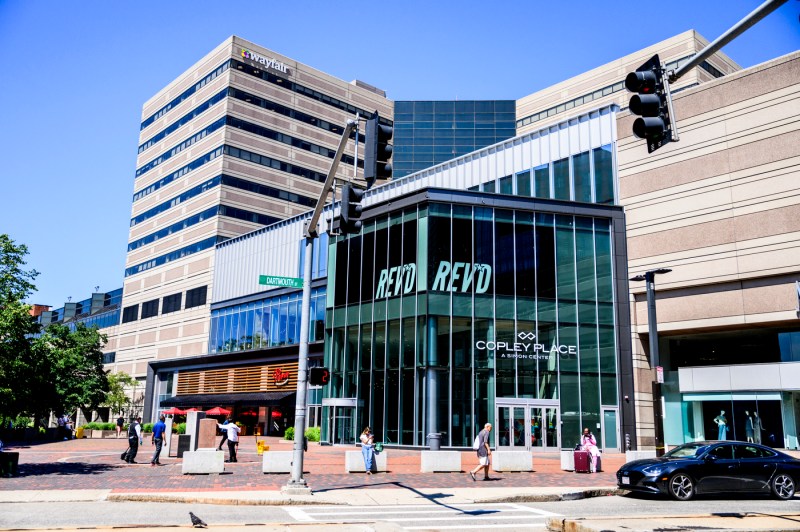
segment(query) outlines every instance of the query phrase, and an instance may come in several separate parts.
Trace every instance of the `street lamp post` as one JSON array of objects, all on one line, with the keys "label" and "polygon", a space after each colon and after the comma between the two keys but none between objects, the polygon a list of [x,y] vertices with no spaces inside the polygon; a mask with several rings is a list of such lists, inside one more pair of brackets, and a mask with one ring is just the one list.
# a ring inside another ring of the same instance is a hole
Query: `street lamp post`
[{"label": "street lamp post", "polygon": [[[660,362],[655,297],[655,275],[670,273],[672,269],[661,268],[647,271],[643,274],[630,278],[631,281],[645,281],[648,312],[649,346],[651,368],[655,369],[658,375],[660,368]],[[653,394],[654,422],[656,445],[656,452],[659,456],[663,454],[665,444],[664,439],[661,383],[658,378],[652,384]]]}]

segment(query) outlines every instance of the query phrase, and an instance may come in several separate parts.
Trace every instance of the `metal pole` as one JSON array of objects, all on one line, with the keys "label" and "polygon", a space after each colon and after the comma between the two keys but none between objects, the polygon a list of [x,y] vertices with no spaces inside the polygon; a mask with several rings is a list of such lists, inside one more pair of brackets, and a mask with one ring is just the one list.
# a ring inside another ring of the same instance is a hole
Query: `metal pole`
[{"label": "metal pole", "polygon": [[[649,342],[651,367],[655,370],[660,364],[656,310],[655,299],[655,289],[654,280],[656,271],[648,271],[645,275],[648,312]],[[663,455],[664,451],[663,416],[661,405],[661,385],[657,380],[653,382],[653,405],[656,452],[658,456]]]},{"label": "metal pole", "polygon": [[[304,449],[304,434],[306,427],[307,390],[310,308],[313,249],[314,236],[306,236],[305,245],[301,318],[297,386],[295,413],[295,429],[291,478],[285,487],[292,491],[310,492],[303,477]],[[314,234],[313,228],[306,228],[306,234]]]},{"label": "metal pole", "polygon": [[674,82],[702,62],[735,38],[781,6],[787,0],[767,0],[749,14],[726,32],[708,45],[702,50],[695,55],[693,59],[681,67],[675,70],[669,77],[669,82]]}]

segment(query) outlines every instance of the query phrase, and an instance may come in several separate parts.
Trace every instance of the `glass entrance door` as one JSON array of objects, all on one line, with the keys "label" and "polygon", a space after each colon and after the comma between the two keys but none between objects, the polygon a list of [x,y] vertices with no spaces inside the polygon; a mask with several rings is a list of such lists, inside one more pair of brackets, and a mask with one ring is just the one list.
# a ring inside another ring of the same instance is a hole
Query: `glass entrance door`
[{"label": "glass entrance door", "polygon": [[355,407],[345,406],[333,406],[331,409],[331,439],[333,444],[353,444],[355,441],[355,436],[353,432],[353,425],[355,413]]},{"label": "glass entrance door", "polygon": [[602,441],[602,448],[607,451],[618,452],[620,451],[619,439],[618,437],[619,431],[618,424],[617,409],[604,409],[602,411],[603,420]]},{"label": "glass entrance door", "polygon": [[560,420],[558,407],[553,405],[545,405],[523,402],[512,404],[498,402],[496,408],[496,444],[498,449],[505,450],[532,450],[550,452],[558,450],[560,446]]}]

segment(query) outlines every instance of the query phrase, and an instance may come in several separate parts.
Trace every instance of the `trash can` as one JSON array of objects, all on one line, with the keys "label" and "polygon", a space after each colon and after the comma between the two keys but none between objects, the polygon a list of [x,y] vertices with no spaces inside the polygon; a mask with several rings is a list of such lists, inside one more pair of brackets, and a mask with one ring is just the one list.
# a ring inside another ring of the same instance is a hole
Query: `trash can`
[{"label": "trash can", "polygon": [[427,435],[429,448],[432,451],[436,451],[440,450],[441,433],[430,433]]},{"label": "trash can", "polygon": [[270,447],[271,446],[267,445],[265,440],[258,440],[257,443],[257,455],[263,455],[264,451],[269,451]]},{"label": "trash can", "polygon": [[75,430],[75,435],[76,439],[82,439],[84,436],[84,428],[82,425]]}]

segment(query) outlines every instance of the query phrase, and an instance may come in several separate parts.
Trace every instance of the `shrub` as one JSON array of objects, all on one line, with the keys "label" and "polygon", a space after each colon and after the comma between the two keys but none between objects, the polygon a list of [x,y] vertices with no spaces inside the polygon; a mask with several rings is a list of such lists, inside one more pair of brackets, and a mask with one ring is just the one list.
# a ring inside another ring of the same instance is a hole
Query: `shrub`
[{"label": "shrub", "polygon": [[103,423],[103,430],[111,431],[115,431],[116,429],[116,424],[114,423],[108,422],[110,423]]},{"label": "shrub", "polygon": [[103,425],[102,423],[94,422],[90,422],[85,425],[85,429],[92,430],[103,430]]},{"label": "shrub", "polygon": [[320,442],[320,427],[309,427],[305,432],[305,437],[311,442]]},{"label": "shrub", "polygon": [[23,416],[18,416],[13,422],[14,427],[21,429],[33,426],[33,419],[29,417]]},{"label": "shrub", "polygon": [[180,434],[185,434],[186,432],[186,423],[179,423],[177,426],[177,433]]},{"label": "shrub", "polygon": [[288,428],[287,428],[284,435],[284,439],[287,440],[294,440],[294,427],[290,427]]},{"label": "shrub", "polygon": [[152,433],[153,429],[154,423],[146,423],[142,425],[142,432],[145,433]]}]

